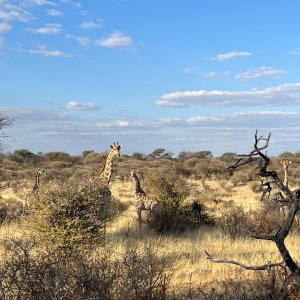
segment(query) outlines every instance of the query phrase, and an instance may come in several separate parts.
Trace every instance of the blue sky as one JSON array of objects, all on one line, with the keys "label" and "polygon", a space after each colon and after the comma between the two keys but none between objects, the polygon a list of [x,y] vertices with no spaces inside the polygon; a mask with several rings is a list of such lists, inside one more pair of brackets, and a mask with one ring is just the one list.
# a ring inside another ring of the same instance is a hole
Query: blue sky
[{"label": "blue sky", "polygon": [[210,150],[215,156],[227,152],[247,153],[251,150],[255,129],[259,129],[262,134],[272,133],[269,153],[278,154],[286,151],[300,151],[300,32],[300,1],[216,0],[207,1],[193,0],[28,0],[0,0],[0,113],[15,118],[14,124],[5,132],[14,138],[7,144],[6,152],[25,147],[33,152],[64,151],[77,155],[86,150],[105,151],[115,141],[123,144],[123,153],[130,154],[134,152],[150,153],[155,148],[162,147],[176,154],[183,150],[195,151]]}]

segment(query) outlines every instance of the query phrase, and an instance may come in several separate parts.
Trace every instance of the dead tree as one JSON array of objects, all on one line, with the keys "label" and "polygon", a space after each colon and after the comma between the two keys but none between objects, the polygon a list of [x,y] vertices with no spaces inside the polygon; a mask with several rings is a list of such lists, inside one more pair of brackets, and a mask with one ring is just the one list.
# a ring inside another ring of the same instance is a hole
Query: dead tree
[{"label": "dead tree", "polygon": [[211,255],[207,253],[207,258],[215,262],[235,264],[247,269],[258,270],[269,270],[278,266],[286,266],[291,273],[291,278],[293,278],[293,286],[297,285],[298,292],[300,288],[299,284],[300,280],[300,266],[292,257],[285,244],[285,240],[288,235],[295,220],[295,217],[299,209],[300,195],[300,188],[292,191],[288,188],[278,176],[277,172],[272,170],[267,170],[270,163],[270,158],[265,154],[262,151],[266,149],[269,145],[271,133],[266,137],[262,136],[258,136],[258,131],[256,129],[254,145],[254,149],[248,154],[239,155],[236,163],[228,168],[231,175],[242,166],[246,165],[255,161],[257,161],[259,165],[259,176],[262,178],[269,177],[285,196],[285,198],[288,203],[288,211],[282,222],[282,223],[279,229],[275,234],[263,235],[258,232],[251,232],[250,236],[256,239],[272,241],[276,244],[277,248],[281,255],[283,262],[281,263],[269,263],[263,266],[253,267],[246,266],[238,262],[230,261],[226,259],[220,260],[213,259]]}]

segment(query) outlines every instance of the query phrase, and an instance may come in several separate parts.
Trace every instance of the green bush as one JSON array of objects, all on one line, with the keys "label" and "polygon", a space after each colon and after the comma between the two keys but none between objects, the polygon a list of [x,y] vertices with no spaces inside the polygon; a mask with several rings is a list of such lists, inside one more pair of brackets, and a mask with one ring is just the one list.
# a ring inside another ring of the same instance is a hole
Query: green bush
[{"label": "green bush", "polygon": [[30,214],[26,221],[28,226],[36,232],[41,237],[49,241],[59,247],[77,247],[81,248],[88,247],[104,242],[104,232],[106,223],[111,216],[108,205],[104,203],[101,189],[97,186],[89,187],[85,187],[75,180],[56,180],[47,184],[39,190],[39,192],[32,196],[30,200]]},{"label": "green bush", "polygon": [[186,199],[189,194],[189,188],[185,179],[178,174],[178,170],[173,167],[162,167],[161,169],[155,170],[148,174],[145,181],[146,186],[150,192],[151,196],[152,196],[156,199],[158,199],[162,207],[172,211],[177,212]]},{"label": "green bush", "polygon": [[149,190],[152,197],[158,200],[160,205],[160,217],[150,218],[148,220],[149,225],[154,228],[160,232],[166,232],[166,231],[182,229],[182,223],[180,220],[180,212],[186,199],[189,194],[189,189],[186,180],[178,174],[178,170],[173,167],[162,167],[161,169],[153,171],[153,172],[147,175],[147,178],[145,183]]}]

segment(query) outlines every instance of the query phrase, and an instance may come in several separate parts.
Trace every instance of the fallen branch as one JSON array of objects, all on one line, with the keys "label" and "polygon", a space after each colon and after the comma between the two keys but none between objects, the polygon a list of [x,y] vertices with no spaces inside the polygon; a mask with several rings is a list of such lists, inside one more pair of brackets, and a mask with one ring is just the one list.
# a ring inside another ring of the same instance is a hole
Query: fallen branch
[{"label": "fallen branch", "polygon": [[253,270],[257,271],[264,270],[269,270],[270,268],[279,267],[284,267],[284,261],[283,261],[279,263],[270,263],[258,266],[252,266],[246,265],[242,263],[236,261],[225,259],[217,259],[213,258],[211,254],[210,255],[207,251],[203,251],[206,253],[208,261],[209,260],[210,260],[215,263],[220,263],[231,264],[236,265],[248,270]]}]

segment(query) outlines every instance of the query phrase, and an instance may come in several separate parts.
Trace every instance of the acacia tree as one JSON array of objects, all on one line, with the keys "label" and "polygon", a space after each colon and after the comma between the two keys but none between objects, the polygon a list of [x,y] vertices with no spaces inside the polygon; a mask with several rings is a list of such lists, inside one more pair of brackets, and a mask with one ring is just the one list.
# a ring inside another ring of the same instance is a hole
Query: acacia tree
[{"label": "acacia tree", "polygon": [[[223,259],[215,259],[206,251],[207,258],[217,263],[227,263],[234,264],[247,269],[254,270],[269,270],[272,279],[274,274],[270,270],[275,267],[280,266],[285,266],[290,270],[291,274],[287,284],[291,285],[292,283],[298,295],[300,288],[300,266],[291,255],[285,244],[285,240],[289,234],[295,219],[295,217],[299,209],[300,197],[300,188],[293,191],[286,186],[278,176],[277,172],[273,170],[269,170],[268,168],[271,161],[269,157],[261,151],[268,149],[271,133],[267,137],[263,136],[258,136],[258,131],[256,129],[254,145],[254,149],[248,154],[238,155],[239,159],[232,165],[228,168],[231,175],[242,166],[255,162],[257,162],[259,166],[259,176],[263,178],[270,178],[281,191],[285,195],[284,200],[278,198],[278,204],[281,206],[286,206],[288,211],[283,220],[279,230],[275,233],[271,233],[268,235],[264,235],[258,232],[250,232],[250,236],[256,239],[272,241],[274,242],[283,260],[281,263],[270,263],[260,266],[247,266],[239,262]],[[284,295],[282,299],[287,299]]]}]

